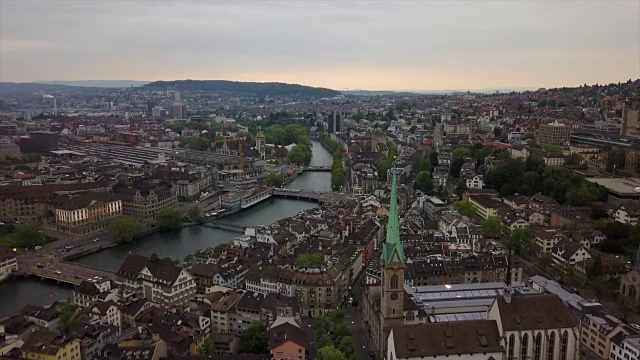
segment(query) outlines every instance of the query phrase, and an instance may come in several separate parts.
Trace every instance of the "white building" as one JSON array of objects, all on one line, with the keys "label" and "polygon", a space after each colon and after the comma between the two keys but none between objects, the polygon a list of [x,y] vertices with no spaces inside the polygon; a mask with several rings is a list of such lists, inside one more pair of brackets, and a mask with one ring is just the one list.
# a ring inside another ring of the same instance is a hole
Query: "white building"
[{"label": "white building", "polygon": [[635,225],[638,221],[640,213],[640,205],[635,201],[629,201],[622,204],[615,210],[614,215],[614,219],[619,222],[625,224],[630,224]]},{"label": "white building", "polygon": [[477,175],[470,178],[469,177],[466,181],[466,187],[469,189],[482,189],[483,187],[483,179],[482,175]]},{"label": "white building", "polygon": [[574,267],[575,265],[584,261],[591,258],[591,256],[585,247],[584,247],[579,243],[575,243],[571,241],[567,240],[561,240],[553,247],[552,252],[552,259],[557,265]]},{"label": "white building", "polygon": [[506,359],[548,359],[579,360],[579,354],[579,322],[568,309],[558,295],[548,294],[539,295],[505,295],[496,299],[489,311],[488,318],[496,321],[501,335],[501,340],[505,350]]},{"label": "white building", "polygon": [[129,254],[120,268],[117,273],[118,282],[122,287],[156,303],[169,307],[183,304],[195,297],[196,291],[196,283],[194,277],[185,270],[176,265],[170,258],[159,259],[155,253],[148,257],[137,254]]},{"label": "white building", "polygon": [[629,360],[640,359],[640,336],[631,336],[624,338],[619,344],[612,340],[611,345],[610,360]]},{"label": "white building", "polygon": [[14,253],[10,247],[0,247],[0,283],[6,279],[14,272],[18,270],[18,266],[17,259]]}]

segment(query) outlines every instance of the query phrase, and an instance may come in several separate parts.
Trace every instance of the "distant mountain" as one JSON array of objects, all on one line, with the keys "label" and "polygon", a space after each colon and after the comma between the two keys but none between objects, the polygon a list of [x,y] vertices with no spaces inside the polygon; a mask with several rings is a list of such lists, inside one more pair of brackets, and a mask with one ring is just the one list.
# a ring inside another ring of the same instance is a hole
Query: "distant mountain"
[{"label": "distant mountain", "polygon": [[342,94],[338,91],[324,88],[311,87],[296,84],[278,83],[240,82],[220,80],[179,80],[177,81],[157,81],[144,85],[143,88],[153,90],[163,90],[170,89],[192,91],[202,91],[223,94],[229,94],[249,96],[289,96],[332,97]]},{"label": "distant mountain", "polygon": [[89,92],[99,90],[101,90],[96,88],[82,87],[63,85],[32,83],[22,83],[0,82],[0,96],[17,95],[27,95],[40,92],[47,93],[45,94],[60,92],[68,93],[75,92]]},{"label": "distant mountain", "polygon": [[351,90],[341,92],[346,95],[361,96],[418,96],[423,94],[415,92],[399,91],[387,91],[383,90],[379,91],[371,90]]},{"label": "distant mountain", "polygon": [[134,86],[137,87],[150,83],[147,81],[123,80],[79,80],[77,81],[40,81],[34,82],[39,84],[62,85],[85,87],[112,88],[122,88]]}]

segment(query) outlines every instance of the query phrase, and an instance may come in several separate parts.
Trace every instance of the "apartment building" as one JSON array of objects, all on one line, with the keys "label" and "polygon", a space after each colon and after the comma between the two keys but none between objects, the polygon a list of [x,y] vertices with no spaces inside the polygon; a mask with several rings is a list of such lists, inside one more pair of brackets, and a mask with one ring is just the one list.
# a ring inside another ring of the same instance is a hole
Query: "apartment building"
[{"label": "apartment building", "polygon": [[569,143],[571,132],[571,128],[565,124],[561,123],[556,120],[556,121],[546,124],[541,124],[538,133],[538,143],[542,144],[557,145],[564,145]]},{"label": "apartment building", "polygon": [[123,214],[137,219],[145,225],[150,225],[155,223],[157,214],[162,210],[166,208],[173,208],[177,207],[177,196],[172,190],[170,185],[164,184],[151,185],[146,184],[144,185],[119,185],[114,187],[113,191],[116,197],[122,201]]},{"label": "apartment building", "polygon": [[43,360],[77,360],[81,359],[80,340],[72,338],[63,337],[49,331],[43,330],[39,330],[30,335],[22,347],[22,357],[26,359]]},{"label": "apartment building", "polygon": [[466,184],[467,188],[472,189],[482,189],[484,185],[482,175],[476,175],[474,176],[466,179]]},{"label": "apartment building", "polygon": [[622,337],[615,339],[611,342],[611,350],[609,360],[616,360],[640,359],[640,335],[633,335],[635,336]]},{"label": "apartment building", "polygon": [[546,166],[563,166],[566,160],[566,156],[560,153],[548,152],[543,155],[543,160]]},{"label": "apartment building", "polygon": [[339,295],[339,288],[338,284],[328,273],[317,270],[305,271],[300,271],[281,269],[269,266],[264,266],[260,268],[252,268],[247,275],[245,283],[246,289],[264,294],[278,294],[297,297],[301,310],[304,315],[313,316],[324,313],[327,310],[334,308],[338,305]]},{"label": "apartment building", "polygon": [[586,314],[582,317],[580,325],[581,330],[580,335],[580,341],[583,347],[588,349],[591,355],[600,359],[608,359],[611,352],[612,339],[619,336],[624,336],[630,333],[626,330],[626,326],[623,321],[605,313],[601,312],[591,314]]},{"label": "apartment building", "polygon": [[175,306],[183,304],[195,297],[196,289],[196,284],[193,276],[183,269],[178,266],[169,257],[161,259],[154,253],[149,257],[137,254],[129,254],[120,268],[117,273],[117,281],[122,287],[147,299],[154,302],[167,307]]},{"label": "apartment building", "polygon": [[0,246],[0,283],[7,279],[15,272],[18,270],[18,266],[17,259],[15,254],[9,246]]},{"label": "apartment building", "polygon": [[118,298],[115,294],[115,290],[112,286],[111,280],[96,277],[83,281],[74,287],[73,294],[73,303],[78,306],[86,308],[91,306],[99,300],[104,301],[113,300],[117,302]]},{"label": "apartment building", "polygon": [[59,184],[32,186],[4,186],[0,187],[0,221],[5,221],[14,222],[41,221],[46,215],[49,208],[49,200],[59,195],[70,194],[74,194],[86,192],[109,192],[112,186],[111,181],[96,181],[98,182],[73,184]]},{"label": "apartment building", "polygon": [[[405,270],[405,284],[412,286],[419,286],[492,282],[499,282],[504,281],[507,273],[507,260],[505,256],[470,256],[457,259],[450,258],[446,259],[431,259],[428,261],[414,261],[406,265]],[[512,282],[522,282],[523,266],[518,263],[514,263],[511,270]]]},{"label": "apartment building", "polygon": [[534,242],[539,253],[545,253],[549,254],[553,252],[553,247],[558,244],[561,240],[568,240],[567,236],[557,229],[547,228],[537,229],[533,231]]},{"label": "apartment building", "polygon": [[123,211],[122,200],[117,199],[108,193],[86,192],[85,193],[57,196],[51,200],[48,206],[52,211],[56,219],[45,226],[54,230],[76,236],[87,236],[105,232],[108,226],[113,219],[123,215]]},{"label": "apartment building", "polygon": [[0,137],[0,160],[7,158],[14,157],[20,157],[21,155],[20,149],[16,143],[9,137],[3,137]]},{"label": "apartment building", "polygon": [[498,200],[494,198],[487,195],[472,195],[468,197],[470,203],[475,206],[477,214],[486,219],[492,216],[498,216],[501,209],[509,209],[509,206]]},{"label": "apartment building", "polygon": [[173,192],[177,195],[178,199],[183,200],[194,200],[199,198],[201,193],[209,191],[213,189],[215,184],[213,173],[204,171],[196,172],[185,172],[166,170],[160,170],[158,169],[151,174],[150,183],[155,184],[159,184],[163,182],[169,183],[172,187]]}]

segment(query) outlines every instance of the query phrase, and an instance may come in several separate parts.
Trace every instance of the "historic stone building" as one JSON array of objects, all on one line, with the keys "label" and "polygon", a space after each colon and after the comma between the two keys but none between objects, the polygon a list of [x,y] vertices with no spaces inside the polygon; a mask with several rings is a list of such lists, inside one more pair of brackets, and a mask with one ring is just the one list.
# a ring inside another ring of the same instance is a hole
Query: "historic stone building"
[{"label": "historic stone building", "polygon": [[633,269],[621,277],[621,281],[620,290],[620,296],[624,299],[622,300],[632,304],[640,304],[640,245],[636,255],[636,257]]},{"label": "historic stone building", "polygon": [[409,297],[404,288],[405,260],[404,248],[400,239],[399,230],[396,175],[394,171],[392,179],[392,186],[389,210],[389,220],[387,226],[386,239],[382,246],[381,277],[380,283],[364,285],[363,304],[363,325],[371,341],[373,347],[381,359],[387,351],[387,340],[393,327],[408,324],[425,323],[427,319],[426,315]]}]

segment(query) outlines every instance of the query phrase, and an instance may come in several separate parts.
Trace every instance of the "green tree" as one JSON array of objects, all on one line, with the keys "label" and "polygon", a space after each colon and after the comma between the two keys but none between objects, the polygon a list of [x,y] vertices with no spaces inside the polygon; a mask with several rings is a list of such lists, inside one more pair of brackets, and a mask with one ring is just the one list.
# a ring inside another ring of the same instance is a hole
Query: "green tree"
[{"label": "green tree", "polygon": [[474,216],[477,214],[477,210],[475,206],[471,203],[468,201],[461,200],[454,203],[453,202],[453,207],[456,211],[462,215],[469,216],[469,217]]},{"label": "green tree", "polygon": [[200,222],[202,219],[202,210],[200,206],[198,205],[194,205],[189,208],[187,215],[192,222]]},{"label": "green tree", "polygon": [[481,228],[486,237],[494,239],[502,237],[506,232],[506,228],[503,224],[500,218],[496,216],[489,216],[488,218],[484,219],[480,222]]},{"label": "green tree", "polygon": [[582,162],[582,161],[581,157],[577,154],[572,154],[568,156],[567,156],[565,160],[565,165],[572,166],[580,165]]},{"label": "green tree", "polygon": [[282,185],[282,180],[283,182],[282,176],[278,174],[274,171],[270,171],[267,175],[267,184],[270,186],[281,187]]},{"label": "green tree", "polygon": [[356,346],[355,342],[351,336],[346,336],[342,338],[342,339],[339,346],[339,350],[346,356],[348,357],[352,354],[356,352]]},{"label": "green tree", "polygon": [[318,352],[318,354],[319,360],[344,360],[346,359],[344,355],[342,352],[333,346],[325,346],[321,348],[320,348]]},{"label": "green tree", "polygon": [[265,139],[267,143],[278,145],[288,145],[287,140],[287,134],[284,129],[281,125],[271,125],[268,129],[265,135],[266,139]]},{"label": "green tree", "polygon": [[157,214],[156,219],[157,225],[160,230],[164,231],[176,229],[182,225],[182,215],[178,209],[168,208],[163,209]]},{"label": "green tree", "polygon": [[505,242],[505,246],[509,249],[514,251],[516,254],[520,254],[522,250],[529,247],[532,241],[532,235],[528,228],[516,228],[509,231],[509,235]]},{"label": "green tree", "polygon": [[594,261],[592,266],[588,269],[587,274],[589,280],[594,280],[601,276],[603,273],[602,259],[599,251],[594,258]]},{"label": "green tree", "polygon": [[433,191],[434,186],[433,183],[432,178],[430,173],[426,171],[422,171],[420,172],[419,172],[416,178],[416,184],[417,188],[425,194],[431,194]]},{"label": "green tree", "polygon": [[195,257],[195,255],[193,254],[188,254],[183,258],[183,262],[186,264],[190,264],[193,260]]},{"label": "green tree", "polygon": [[319,338],[317,342],[318,347],[321,348],[329,346],[333,346],[333,343],[331,338],[328,333],[322,333]]},{"label": "green tree", "polygon": [[81,312],[77,311],[75,307],[66,302],[61,302],[56,309],[59,316],[58,328],[62,333],[67,333],[77,325],[80,320],[82,316]]},{"label": "green tree", "polygon": [[467,157],[471,157],[472,155],[471,149],[470,149],[466,147],[458,147],[454,149],[452,156],[452,162],[457,161],[455,160],[463,158]]},{"label": "green tree", "polygon": [[456,186],[454,191],[457,196],[460,197],[467,189],[466,183],[464,180],[460,179],[456,182]]},{"label": "green tree", "polygon": [[296,259],[295,264],[297,268],[318,268],[324,264],[324,255],[321,253],[301,253]]},{"label": "green tree", "polygon": [[427,171],[425,172],[431,172],[431,161],[429,157],[427,156],[426,156],[420,161],[419,166],[419,172]]},{"label": "green tree", "polygon": [[43,234],[42,225],[35,221],[31,221],[19,225],[7,236],[5,241],[11,245],[16,247],[29,248],[45,244],[47,240],[46,236]]},{"label": "green tree", "polygon": [[289,151],[288,156],[288,160],[292,163],[299,165],[307,165],[309,160],[306,155],[305,151],[302,146],[296,145]]},{"label": "green tree", "polygon": [[547,144],[543,144],[543,148],[545,151],[558,153],[562,153],[563,149],[562,150],[562,146],[558,145]]},{"label": "green tree", "polygon": [[341,338],[346,337],[351,335],[351,333],[347,325],[343,320],[342,322],[338,323],[335,328],[334,333],[338,338]]},{"label": "green tree", "polygon": [[193,137],[189,139],[189,149],[193,150],[202,151],[208,151],[211,145],[211,141],[208,139],[204,137]]},{"label": "green tree", "polygon": [[127,243],[132,241],[138,238],[141,234],[145,227],[136,219],[132,217],[127,216],[123,216],[116,219],[112,221],[108,228],[108,232],[111,238],[113,238],[116,242],[121,243]]},{"label": "green tree", "polygon": [[206,338],[197,349],[198,355],[213,355],[215,350],[214,341],[210,338]]},{"label": "green tree", "polygon": [[240,349],[242,353],[259,354],[264,354],[268,353],[268,341],[267,328],[263,323],[259,322],[253,322],[242,334],[240,340]]}]

